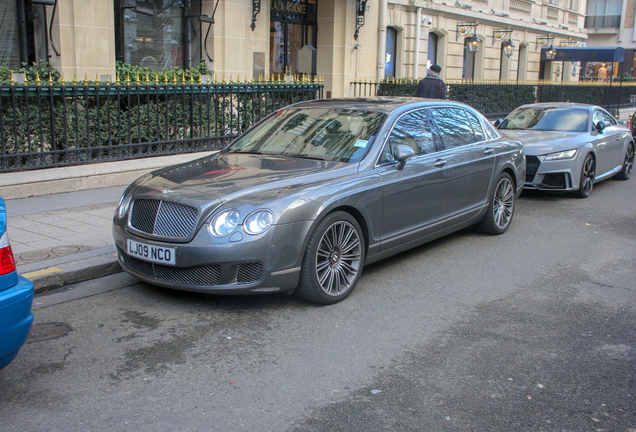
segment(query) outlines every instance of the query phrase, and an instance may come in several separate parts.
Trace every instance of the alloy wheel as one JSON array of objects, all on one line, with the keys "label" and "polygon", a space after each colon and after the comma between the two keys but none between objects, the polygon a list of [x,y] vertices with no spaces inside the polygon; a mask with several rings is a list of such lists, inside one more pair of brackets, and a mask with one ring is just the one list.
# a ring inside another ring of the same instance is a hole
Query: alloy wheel
[{"label": "alloy wheel", "polygon": [[324,293],[333,296],[339,295],[350,289],[361,267],[362,248],[359,233],[353,225],[346,221],[337,221],[326,230],[321,238],[317,249],[315,266],[317,280]]},{"label": "alloy wheel", "polygon": [[635,156],[634,149],[634,145],[630,144],[628,147],[627,153],[625,158],[624,167],[624,171],[627,177],[629,177],[633,168],[634,160]]},{"label": "alloy wheel", "polygon": [[593,185],[595,173],[594,168],[594,161],[592,157],[588,156],[585,161],[583,166],[582,175],[582,183],[580,187],[583,191],[585,195],[590,195]]},{"label": "alloy wheel", "polygon": [[512,182],[507,178],[502,178],[497,186],[494,197],[493,213],[495,225],[500,229],[504,229],[509,225],[513,215],[514,199],[514,188]]}]

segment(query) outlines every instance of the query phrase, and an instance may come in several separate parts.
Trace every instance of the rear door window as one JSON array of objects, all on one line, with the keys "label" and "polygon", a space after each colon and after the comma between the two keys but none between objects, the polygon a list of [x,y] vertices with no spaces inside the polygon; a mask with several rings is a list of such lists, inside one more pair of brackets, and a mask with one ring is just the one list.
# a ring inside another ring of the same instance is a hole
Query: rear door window
[{"label": "rear door window", "polygon": [[430,110],[432,114],[432,119],[439,134],[443,148],[447,150],[476,142],[477,141],[472,127],[465,110],[459,108],[443,107],[441,108],[434,108]]},{"label": "rear door window", "polygon": [[474,114],[469,111],[466,111],[469,120],[472,127],[475,138],[477,142],[484,141],[485,137],[482,126],[478,119]]}]

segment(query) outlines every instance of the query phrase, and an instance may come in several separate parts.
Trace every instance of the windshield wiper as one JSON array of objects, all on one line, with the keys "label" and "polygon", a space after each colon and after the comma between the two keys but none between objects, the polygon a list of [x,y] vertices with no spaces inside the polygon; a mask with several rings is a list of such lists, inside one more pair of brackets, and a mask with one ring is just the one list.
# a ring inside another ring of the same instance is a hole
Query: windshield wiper
[{"label": "windshield wiper", "polygon": [[288,155],[288,156],[314,160],[326,161],[326,159],[321,157],[305,155]]},{"label": "windshield wiper", "polygon": [[262,155],[265,153],[258,151],[249,151],[233,150],[231,149],[227,151],[232,153],[251,154],[255,154]]}]

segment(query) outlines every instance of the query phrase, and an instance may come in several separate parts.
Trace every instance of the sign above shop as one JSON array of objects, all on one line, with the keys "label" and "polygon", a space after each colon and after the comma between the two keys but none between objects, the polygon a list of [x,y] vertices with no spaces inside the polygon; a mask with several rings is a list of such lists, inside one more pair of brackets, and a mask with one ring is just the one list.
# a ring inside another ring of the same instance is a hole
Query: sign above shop
[{"label": "sign above shop", "polygon": [[272,0],[271,3],[270,12],[272,21],[280,21],[303,22],[309,19],[315,19],[315,2],[310,2],[307,0]]}]

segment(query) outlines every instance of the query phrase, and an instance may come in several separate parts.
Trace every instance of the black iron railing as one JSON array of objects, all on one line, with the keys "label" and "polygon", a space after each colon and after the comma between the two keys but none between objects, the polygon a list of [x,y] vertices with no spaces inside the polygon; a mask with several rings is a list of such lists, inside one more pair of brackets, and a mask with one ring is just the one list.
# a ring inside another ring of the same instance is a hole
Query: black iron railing
[{"label": "black iron railing", "polygon": [[[636,98],[636,82],[589,83],[527,82],[457,82],[447,81],[448,99],[467,103],[481,112],[489,119],[495,119],[504,117],[520,105],[539,102],[570,102],[585,103],[602,106],[615,115],[618,107],[634,106]],[[355,97],[375,96],[415,96],[415,91],[417,84],[416,80],[405,79],[403,80],[386,80],[382,82],[352,82],[352,92]]]},{"label": "black iron railing", "polygon": [[215,149],[221,148],[267,115],[282,107],[296,102],[322,98],[323,83],[270,83],[193,84],[87,85],[53,86],[0,86],[0,172],[5,172],[120,160]]}]

